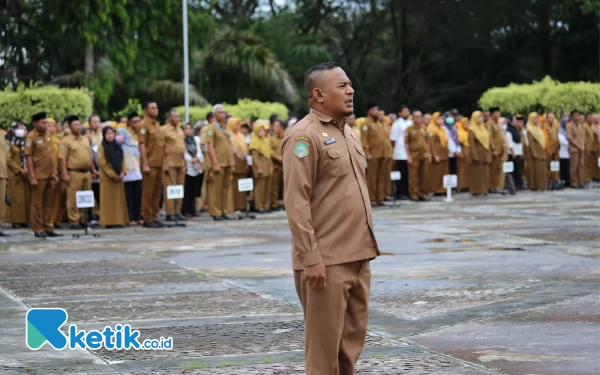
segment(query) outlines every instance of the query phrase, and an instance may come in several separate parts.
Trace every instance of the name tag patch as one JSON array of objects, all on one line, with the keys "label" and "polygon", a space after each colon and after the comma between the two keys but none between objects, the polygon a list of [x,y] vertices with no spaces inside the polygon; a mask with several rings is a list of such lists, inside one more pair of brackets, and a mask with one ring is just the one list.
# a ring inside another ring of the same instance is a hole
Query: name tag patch
[{"label": "name tag patch", "polygon": [[330,145],[336,143],[336,139],[335,138],[331,138],[324,141],[325,146],[326,145]]},{"label": "name tag patch", "polygon": [[303,141],[307,143],[311,143],[311,141],[308,137],[302,136],[297,136],[296,138],[295,136],[295,141]]},{"label": "name tag patch", "polygon": [[43,140],[37,140],[36,143],[38,144],[42,144],[43,142]]}]

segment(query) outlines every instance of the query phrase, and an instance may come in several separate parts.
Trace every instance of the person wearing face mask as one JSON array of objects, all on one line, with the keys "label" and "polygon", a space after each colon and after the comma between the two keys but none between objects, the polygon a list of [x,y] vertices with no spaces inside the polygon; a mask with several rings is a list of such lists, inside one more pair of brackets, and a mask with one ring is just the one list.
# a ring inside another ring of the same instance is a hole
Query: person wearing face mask
[{"label": "person wearing face mask", "polygon": [[5,214],[6,206],[6,185],[8,177],[7,164],[7,152],[10,147],[10,145],[6,143],[5,135],[4,132],[0,132],[0,237],[9,236],[2,232],[2,226]]},{"label": "person wearing face mask", "polygon": [[27,130],[25,125],[21,123],[15,122],[10,127],[6,136],[7,146],[8,190],[8,195],[11,200],[11,204],[8,216],[13,228],[29,228],[31,203],[31,189],[28,178],[28,174],[24,150],[25,138],[27,134]]},{"label": "person wearing face mask", "polygon": [[100,166],[100,194],[101,198],[100,213],[100,225],[104,225],[107,229],[114,228],[122,228],[128,221],[127,205],[123,180],[126,169],[126,164],[122,147],[115,141],[116,131],[108,126],[103,128],[103,140],[98,149],[98,162]]},{"label": "person wearing face mask", "polygon": [[[455,117],[457,113],[455,109],[444,114],[444,126],[443,128],[446,133],[448,140],[448,150],[449,154],[448,161],[448,170],[449,174],[456,175],[457,173],[457,156],[461,154],[461,149],[459,140],[458,136],[458,132],[455,125]],[[454,111],[456,114],[453,115]]]},{"label": "person wearing face mask", "polygon": [[85,209],[77,208],[76,195],[78,191],[84,191],[91,190],[92,180],[92,173],[96,173],[92,159],[90,144],[87,138],[81,134],[81,122],[77,116],[71,116],[66,120],[70,130],[70,135],[64,137],[60,145],[60,151],[59,155],[61,170],[62,181],[66,188],[67,203],[66,204],[71,230],[83,229],[85,225]]}]

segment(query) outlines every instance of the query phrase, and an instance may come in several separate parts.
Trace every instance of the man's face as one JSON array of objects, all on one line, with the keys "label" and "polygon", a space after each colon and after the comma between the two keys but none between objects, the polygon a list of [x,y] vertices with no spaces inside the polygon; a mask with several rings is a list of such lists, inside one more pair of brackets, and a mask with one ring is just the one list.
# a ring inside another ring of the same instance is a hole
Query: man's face
[{"label": "man's face", "polygon": [[494,111],[491,115],[492,119],[498,121],[499,117],[500,119],[501,113],[500,111],[499,111]]},{"label": "man's face", "polygon": [[97,116],[93,116],[89,119],[89,123],[90,129],[92,129],[93,131],[97,131],[100,126],[100,118]]},{"label": "man's face", "polygon": [[245,127],[242,127],[240,130],[241,133],[245,135],[243,136],[248,136],[250,132],[249,128]]},{"label": "man's face", "polygon": [[483,114],[484,121],[487,122],[489,120],[490,116],[490,115],[489,111],[484,111]]},{"label": "man's face", "polygon": [[413,120],[412,120],[415,125],[422,125],[423,121],[423,117],[421,112],[420,111],[417,111],[413,112]]},{"label": "man's face", "polygon": [[519,129],[523,128],[524,124],[524,119],[517,119],[516,122],[516,127],[520,128]]},{"label": "man's face", "polygon": [[137,131],[140,127],[141,120],[139,116],[135,116],[130,119],[128,123],[131,128]]},{"label": "man's face", "polygon": [[156,103],[153,102],[148,104],[145,110],[146,115],[151,118],[155,120],[158,116],[158,107]]},{"label": "man's face", "polygon": [[353,102],[354,89],[352,88],[352,84],[343,69],[338,67],[322,72],[323,76],[319,83],[320,85],[321,95],[317,96],[316,100],[321,103],[326,110],[335,116],[346,117],[354,113]]},{"label": "man's face", "polygon": [[282,135],[281,134],[283,129],[279,120],[278,120],[274,122],[272,127],[274,134]]},{"label": "man's face", "polygon": [[169,118],[168,120],[171,125],[176,126],[180,123],[180,116],[178,112],[176,111],[171,111],[169,114]]},{"label": "man's face", "polygon": [[368,113],[369,117],[374,118],[372,119],[377,119],[379,115],[379,111],[378,107],[373,107],[369,109]]},{"label": "man's face", "polygon": [[408,108],[403,108],[400,113],[400,115],[403,119],[407,119],[409,117],[410,113]]},{"label": "man's face", "polygon": [[352,114],[346,118],[347,124],[352,127],[356,125],[355,124],[356,118],[354,114]]},{"label": "man's face", "polygon": [[587,123],[590,124],[591,124],[593,116],[592,114],[587,114],[585,118]]},{"label": "man's face", "polygon": [[383,122],[385,118],[385,112],[383,110],[379,110],[378,115],[377,117],[379,121]]},{"label": "man's face", "polygon": [[571,120],[576,123],[579,123],[580,121],[580,114],[576,112],[571,116]]},{"label": "man's face", "polygon": [[70,125],[71,134],[75,136],[79,135],[80,134],[82,125],[80,121],[78,120],[74,120],[76,121],[72,121]]},{"label": "man's face", "polygon": [[422,123],[427,124],[429,124],[431,122],[432,116],[431,114],[425,114],[422,118]]},{"label": "man's face", "polygon": [[547,117],[547,121],[549,124],[553,124],[555,122],[556,118],[554,114],[555,113],[549,113]]},{"label": "man's face", "polygon": [[226,122],[226,118],[227,116],[226,111],[224,107],[218,107],[214,113],[216,121],[220,123],[220,124],[224,124]]}]

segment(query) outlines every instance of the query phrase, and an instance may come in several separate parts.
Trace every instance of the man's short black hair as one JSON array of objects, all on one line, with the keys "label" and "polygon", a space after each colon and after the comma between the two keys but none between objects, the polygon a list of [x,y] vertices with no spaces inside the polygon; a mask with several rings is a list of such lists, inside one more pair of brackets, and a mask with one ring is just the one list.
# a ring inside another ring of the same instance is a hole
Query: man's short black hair
[{"label": "man's short black hair", "polygon": [[410,113],[410,110],[408,106],[406,105],[401,105],[399,111],[397,112],[400,112],[404,109],[408,109]]},{"label": "man's short black hair", "polygon": [[244,124],[241,125],[241,128],[245,128],[249,130],[250,128],[250,126],[249,125],[244,123]]},{"label": "man's short black hair", "polygon": [[79,121],[79,117],[75,115],[72,115],[68,116],[68,117],[66,121],[69,126],[75,121]]},{"label": "man's short black hair", "polygon": [[570,117],[571,117],[575,114],[578,113],[576,114],[580,114],[580,111],[576,109],[573,109],[570,113]]},{"label": "man's short black hair", "polygon": [[132,112],[128,114],[127,119],[130,120],[134,118],[134,117],[138,117],[139,116],[138,113],[134,112]]},{"label": "man's short black hair", "polygon": [[154,103],[155,105],[156,103],[156,101],[152,100],[148,100],[143,103],[143,109],[147,109],[149,105]]},{"label": "man's short black hair", "polygon": [[310,98],[313,89],[315,84],[315,78],[317,75],[317,73],[338,68],[340,65],[335,62],[325,62],[327,63],[322,63],[314,66],[308,69],[305,75],[305,79],[304,84],[305,88],[308,98]]},{"label": "man's short black hair", "polygon": [[118,115],[115,117],[115,121],[118,122],[124,117],[127,117],[124,115]]},{"label": "man's short black hair", "polygon": [[273,125],[275,121],[277,121],[279,117],[280,116],[276,114],[272,114],[269,118],[269,121],[270,125]]},{"label": "man's short black hair", "polygon": [[491,107],[489,110],[490,113],[493,113],[497,111],[500,111],[500,108],[498,107]]},{"label": "man's short black hair", "polygon": [[209,121],[210,121],[210,119],[214,117],[214,116],[213,112],[209,112],[206,117],[206,120]]}]

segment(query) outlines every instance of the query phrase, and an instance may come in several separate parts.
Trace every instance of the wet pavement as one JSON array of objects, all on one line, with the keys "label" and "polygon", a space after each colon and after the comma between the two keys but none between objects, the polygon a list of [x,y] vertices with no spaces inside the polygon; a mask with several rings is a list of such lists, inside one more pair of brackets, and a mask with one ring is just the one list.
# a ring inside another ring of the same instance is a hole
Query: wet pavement
[{"label": "wet pavement", "polygon": [[[101,237],[36,240],[29,231],[5,229],[12,237],[0,239],[0,338],[0,374],[84,374],[303,374],[303,320],[293,283],[290,261],[290,234],[284,212],[262,215],[256,220],[214,223],[205,216],[188,222],[187,228],[97,230]],[[514,197],[473,198],[460,193],[451,204],[436,198],[432,203],[407,203],[374,209],[376,235],[383,255],[371,263],[373,274],[369,331],[363,354],[356,368],[356,374],[434,374],[439,375],[530,374],[600,374],[600,190],[522,193]],[[80,350],[54,350],[47,345],[35,352],[25,346],[25,313],[29,307],[61,307],[69,312],[69,323],[88,330],[128,323],[144,338],[174,337],[174,348],[168,351]]]}]

